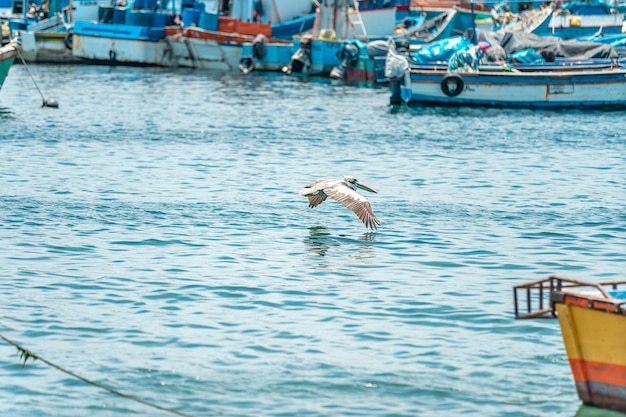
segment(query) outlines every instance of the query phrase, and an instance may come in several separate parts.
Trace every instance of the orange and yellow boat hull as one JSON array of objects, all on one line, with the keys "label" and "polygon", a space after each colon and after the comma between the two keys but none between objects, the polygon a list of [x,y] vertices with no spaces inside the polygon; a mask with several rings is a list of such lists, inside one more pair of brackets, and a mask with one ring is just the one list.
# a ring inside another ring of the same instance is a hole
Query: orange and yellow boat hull
[{"label": "orange and yellow boat hull", "polygon": [[555,305],[569,362],[579,398],[586,404],[602,408],[626,412],[626,315],[612,309],[613,305],[608,302],[606,306],[596,305],[587,299],[566,295],[561,303]]}]

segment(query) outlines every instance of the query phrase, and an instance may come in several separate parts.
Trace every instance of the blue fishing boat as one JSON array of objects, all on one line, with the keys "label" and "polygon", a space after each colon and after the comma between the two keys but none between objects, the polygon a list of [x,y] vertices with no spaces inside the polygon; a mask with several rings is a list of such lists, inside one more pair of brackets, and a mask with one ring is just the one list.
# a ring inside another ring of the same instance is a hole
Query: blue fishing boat
[{"label": "blue fishing boat", "polygon": [[174,22],[174,15],[166,10],[168,0],[135,0],[134,8],[122,7],[116,7],[113,11],[113,15],[106,20],[99,22],[77,21],[73,27],[72,46],[73,55],[85,62],[114,65],[161,66],[168,67],[176,65],[176,61],[172,55],[164,31],[165,26]]},{"label": "blue fishing boat", "polygon": [[[387,81],[384,75],[384,63],[388,50],[388,40],[378,40],[370,40],[366,43],[356,40],[344,42],[342,47],[336,55],[338,62],[329,73],[331,78],[360,82],[367,81],[378,83]],[[453,8],[431,18],[420,21],[410,28],[397,29],[394,36],[389,38],[394,40],[398,49],[409,57],[411,49],[416,49],[422,46],[438,42],[453,37],[457,21],[460,16],[458,10]]]},{"label": "blue fishing boat", "polygon": [[398,11],[386,7],[370,10],[361,10],[353,3],[339,2],[335,3],[331,1],[319,8],[318,18],[312,35],[293,40],[297,49],[289,66],[286,67],[287,72],[304,72],[314,75],[327,75],[335,79],[358,82],[366,81],[381,82],[384,78],[384,57],[386,53],[387,38],[392,38],[406,43],[406,49],[430,43],[453,36],[461,11],[456,8],[442,9],[432,14],[410,14],[397,24],[392,23]]},{"label": "blue fishing boat", "polygon": [[281,36],[286,36],[289,30],[299,30],[311,21],[304,18],[297,27],[293,20],[309,14],[311,6],[309,0],[235,0],[224,8],[225,3],[184,0],[181,5],[182,9],[177,11],[173,3],[171,11],[167,9],[168,0],[135,0],[132,8],[115,8],[110,21],[90,22],[77,22],[73,32],[73,55],[89,62],[99,63],[150,66],[184,67],[219,70],[236,70],[242,57],[242,44],[253,43],[257,35],[264,35],[268,44],[288,42],[273,36],[273,31],[277,30]]},{"label": "blue fishing boat", "polygon": [[262,71],[270,71],[275,72],[282,71],[285,66],[289,63],[295,51],[293,42],[277,42],[267,43],[262,37],[257,37],[254,41],[242,43],[242,56],[239,61],[238,68],[242,73],[247,74],[255,70]]},{"label": "blue fishing boat", "polygon": [[520,31],[541,36],[557,36],[564,39],[574,39],[598,34],[611,35],[621,34],[624,26],[624,14],[601,1],[595,0],[591,1],[575,1],[567,2],[557,7],[552,4],[542,8],[529,10],[520,15],[519,19],[500,28],[505,31]]},{"label": "blue fishing boat", "polygon": [[[321,3],[317,9],[316,20],[311,34],[306,36],[294,38],[293,46],[296,51],[288,65],[285,66],[285,73],[305,73],[311,75],[330,75],[333,70],[344,59],[350,59],[360,54],[354,55],[353,41],[357,40],[364,42],[394,36],[396,32],[397,12],[393,1],[383,6],[360,9],[360,3],[354,0],[346,1],[329,0]],[[360,68],[350,66],[340,78],[354,76],[354,80],[361,78],[360,74],[368,73],[366,68],[364,73]]]},{"label": "blue fishing boat", "polygon": [[[428,103],[540,108],[619,106],[626,104],[626,61],[620,60],[618,52],[609,45],[587,42],[569,41],[554,37],[542,37],[517,32],[511,33],[490,32],[479,34],[480,43],[488,45],[484,50],[485,56],[497,57],[497,60],[484,60],[478,66],[458,67],[449,66],[449,62],[454,62],[453,54],[476,46],[464,38],[450,39],[418,50],[408,58],[399,55],[392,50],[386,61],[385,74],[390,78],[392,94],[390,102],[394,106],[403,103]],[[490,55],[490,48],[496,45],[496,55]]]},{"label": "blue fishing boat", "polygon": [[[254,70],[265,71],[280,71],[290,62],[293,55],[297,49],[292,41],[294,37],[303,35],[312,29],[315,21],[316,13],[310,13],[302,17],[298,17],[279,24],[273,24],[271,30],[271,37],[276,41],[269,43],[265,39],[257,37],[251,42],[242,42],[241,57],[239,61],[238,68],[246,75]],[[289,40],[289,42],[280,42],[281,39]]]},{"label": "blue fishing boat", "polygon": [[208,12],[203,12],[188,21],[183,17],[183,26],[170,26],[165,29],[171,52],[178,65],[185,67],[231,71],[239,68],[248,73],[254,69],[277,70],[287,63],[292,46],[291,37],[312,26],[311,4],[309,0],[273,0],[259,3],[251,0],[235,0],[228,15]]},{"label": "blue fishing boat", "polygon": [[[456,17],[452,25],[451,34],[452,36],[464,35],[468,30],[478,26],[487,29],[493,29],[493,21],[490,8],[482,1],[439,0],[413,0],[411,3],[411,9],[410,17],[422,16],[426,19],[431,19],[444,13],[453,10],[457,12]],[[443,40],[443,37],[438,38]]]},{"label": "blue fishing boat", "polygon": [[409,95],[401,100],[392,96],[391,105],[397,105],[403,102],[417,104],[421,103],[535,108],[568,108],[626,106],[626,69],[620,65],[601,69],[594,68],[590,69],[579,65],[572,67],[564,66],[559,69],[552,65],[544,69],[534,66],[530,72],[517,68],[509,71],[500,66],[482,66],[478,72],[463,74],[450,74],[445,66],[425,69],[411,68],[409,75]]},{"label": "blue fishing boat", "polygon": [[18,39],[20,43],[22,56],[26,62],[39,62],[62,63],[76,61],[72,53],[72,29],[75,21],[80,20],[88,21],[97,20],[102,7],[110,5],[110,0],[38,0],[31,2],[27,8],[23,0],[13,0],[8,22],[12,37]]}]

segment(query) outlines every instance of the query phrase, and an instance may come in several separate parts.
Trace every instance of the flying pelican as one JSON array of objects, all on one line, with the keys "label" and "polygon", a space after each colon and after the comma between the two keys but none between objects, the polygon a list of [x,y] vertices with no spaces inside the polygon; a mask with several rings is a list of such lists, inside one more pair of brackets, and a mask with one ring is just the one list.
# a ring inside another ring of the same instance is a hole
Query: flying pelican
[{"label": "flying pelican", "polygon": [[355,191],[359,188],[370,192],[377,193],[374,189],[360,182],[354,176],[347,176],[342,179],[318,179],[298,192],[309,199],[309,207],[313,208],[325,201],[328,196],[341,203],[347,208],[353,211],[365,226],[374,230],[380,223],[374,214],[368,199]]}]

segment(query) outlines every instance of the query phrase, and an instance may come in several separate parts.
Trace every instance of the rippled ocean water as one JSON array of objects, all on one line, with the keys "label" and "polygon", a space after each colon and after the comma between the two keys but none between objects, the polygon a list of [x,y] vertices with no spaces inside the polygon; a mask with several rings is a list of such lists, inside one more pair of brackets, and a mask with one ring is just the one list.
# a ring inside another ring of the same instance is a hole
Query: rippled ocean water
[{"label": "rippled ocean water", "polygon": [[[390,112],[388,89],[271,74],[236,75],[178,70],[39,65],[29,67],[43,95],[58,100],[60,109],[40,108],[41,98],[23,66],[13,66],[0,95],[0,305],[0,333],[38,355],[81,376],[130,395],[195,416],[578,416],[581,412],[557,321],[516,321],[513,316],[512,286],[555,273],[587,280],[625,279],[626,265],[626,142],[623,111],[544,111],[423,107]],[[16,348],[0,340],[0,414],[4,416],[164,416],[169,414],[86,384],[37,360],[22,366]],[[368,197],[382,224],[377,232],[367,232],[356,217],[332,199],[312,210],[297,190],[316,179],[350,174],[380,191]]]}]

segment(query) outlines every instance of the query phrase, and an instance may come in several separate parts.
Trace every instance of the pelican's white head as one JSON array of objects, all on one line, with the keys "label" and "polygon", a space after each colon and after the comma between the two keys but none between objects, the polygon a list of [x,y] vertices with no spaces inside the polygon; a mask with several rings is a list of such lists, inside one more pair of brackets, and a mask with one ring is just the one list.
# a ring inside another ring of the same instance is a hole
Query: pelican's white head
[{"label": "pelican's white head", "polygon": [[362,189],[373,193],[377,193],[378,192],[374,189],[357,180],[354,176],[345,176],[344,179],[353,190]]}]

